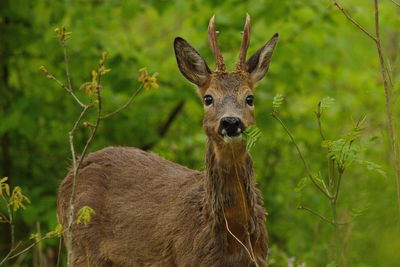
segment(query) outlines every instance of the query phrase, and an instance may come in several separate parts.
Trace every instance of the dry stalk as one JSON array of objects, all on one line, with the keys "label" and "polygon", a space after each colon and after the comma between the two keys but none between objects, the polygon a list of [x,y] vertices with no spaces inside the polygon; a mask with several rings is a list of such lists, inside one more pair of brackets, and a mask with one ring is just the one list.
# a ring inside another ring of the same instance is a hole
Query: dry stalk
[{"label": "dry stalk", "polygon": [[[377,50],[380,63],[380,67],[384,90],[385,96],[385,102],[387,122],[388,132],[390,138],[393,166],[395,170],[396,180],[397,197],[399,212],[400,214],[400,169],[399,148],[398,139],[397,141],[395,124],[393,118],[392,108],[393,102],[392,88],[389,84],[388,77],[388,72],[386,67],[386,63],[382,47],[382,42],[380,34],[379,9],[379,5],[378,0],[374,0],[374,15],[375,37],[371,34],[363,27],[353,19],[341,5],[336,1],[334,1],[334,5],[343,13],[348,20],[371,39],[374,41]],[[392,0],[393,3],[398,4],[398,3]]]}]

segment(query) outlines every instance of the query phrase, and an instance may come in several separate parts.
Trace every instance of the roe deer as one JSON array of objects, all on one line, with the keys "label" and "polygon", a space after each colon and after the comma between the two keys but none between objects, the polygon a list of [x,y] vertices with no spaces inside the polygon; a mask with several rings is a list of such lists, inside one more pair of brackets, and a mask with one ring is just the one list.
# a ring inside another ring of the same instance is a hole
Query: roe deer
[{"label": "roe deer", "polygon": [[[265,266],[268,248],[265,224],[265,213],[260,191],[256,188],[252,166],[252,160],[241,137],[247,126],[255,124],[253,98],[253,89],[256,83],[266,75],[278,37],[277,33],[246,62],[246,55],[249,44],[250,18],[247,14],[239,56],[235,71],[228,73],[217,43],[214,16],[210,21],[208,29],[209,42],[216,61],[216,71],[211,71],[202,56],[184,39],[177,37],[173,43],[179,69],[188,80],[198,86],[198,92],[204,104],[204,130],[208,138],[208,148],[205,161],[205,172],[195,171],[139,149],[126,147],[111,147],[89,154],[82,164],[77,182],[76,209],[88,204],[96,213],[87,226],[74,225],[72,247],[66,247],[72,254],[72,262],[74,266],[258,266]],[[67,228],[69,204],[73,177],[71,171],[59,187],[57,216],[63,226]]]}]

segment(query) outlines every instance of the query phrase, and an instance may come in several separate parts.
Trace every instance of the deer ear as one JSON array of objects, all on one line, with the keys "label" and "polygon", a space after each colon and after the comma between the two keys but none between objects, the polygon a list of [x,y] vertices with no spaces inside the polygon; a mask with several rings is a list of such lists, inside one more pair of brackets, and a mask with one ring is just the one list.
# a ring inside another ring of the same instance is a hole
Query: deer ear
[{"label": "deer ear", "polygon": [[174,41],[174,48],[178,66],[182,74],[191,82],[195,84],[200,87],[206,83],[210,76],[211,72],[207,64],[200,54],[185,40],[183,38],[177,37]]},{"label": "deer ear", "polygon": [[255,83],[261,80],[266,74],[267,73],[272,56],[279,37],[278,33],[276,33],[270,40],[253,55],[248,59],[246,63],[247,65],[247,73],[248,71],[251,75],[251,80]]}]

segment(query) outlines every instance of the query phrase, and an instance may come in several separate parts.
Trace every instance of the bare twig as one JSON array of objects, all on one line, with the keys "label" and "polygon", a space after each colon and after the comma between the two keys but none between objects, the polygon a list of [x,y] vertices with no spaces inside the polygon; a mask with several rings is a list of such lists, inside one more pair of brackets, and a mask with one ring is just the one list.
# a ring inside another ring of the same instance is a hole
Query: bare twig
[{"label": "bare twig", "polygon": [[62,246],[62,238],[63,240],[62,234],[59,238],[58,250],[57,255],[57,260],[56,267],[59,267],[60,265],[61,256]]},{"label": "bare twig", "polygon": [[67,48],[65,42],[61,42],[63,47],[64,60],[65,64],[65,70],[68,83],[68,87],[71,92],[72,92],[72,86],[70,74],[69,69],[69,61],[67,52]]},{"label": "bare twig", "polygon": [[42,238],[42,239],[36,241],[24,249],[15,254],[11,255],[13,256],[8,257],[7,261],[8,260],[10,260],[19,256],[22,254],[26,253],[28,251],[46,238]]},{"label": "bare twig", "polygon": [[11,247],[11,248],[5,257],[1,260],[0,265],[1,266],[4,262],[8,261],[8,260],[13,258],[13,256],[11,256],[14,251],[21,245],[21,241],[20,243],[19,241],[15,247]]},{"label": "bare twig", "polygon": [[73,165],[74,171],[76,167],[76,156],[75,152],[74,143],[73,138],[74,140],[74,134],[83,117],[86,113],[90,107],[91,106],[85,106],[80,114],[78,118],[74,124],[72,129],[70,130],[68,134],[69,136],[69,140],[72,157]]},{"label": "bare twig", "polygon": [[348,20],[363,32],[370,38],[374,41],[377,42],[377,38],[375,37],[371,34],[362,26],[351,17],[350,16],[344,8],[336,1],[334,1],[334,5],[343,13]]},{"label": "bare twig", "polygon": [[9,202],[7,199],[5,195],[1,195],[3,199],[7,205],[8,219],[5,215],[4,217],[6,221],[10,226],[11,243],[10,252],[13,250],[15,243],[15,230],[13,218],[13,209],[12,211],[10,204],[9,206]]},{"label": "bare twig", "polygon": [[389,135],[391,142],[391,146],[394,164],[395,169],[396,173],[397,193],[399,212],[400,210],[400,166],[398,146],[395,127],[393,120],[392,109],[391,111],[392,105],[392,91],[388,83],[387,77],[387,73],[385,67],[385,61],[381,44],[380,30],[379,19],[379,7],[378,0],[374,0],[375,18],[375,28],[376,36],[377,40],[376,45],[379,57],[382,77],[384,86],[385,96],[386,111],[388,122],[388,129]]},{"label": "bare twig", "polygon": [[144,84],[142,82],[140,85],[128,100],[125,104],[118,108],[114,111],[107,114],[101,117],[101,119],[105,119],[114,115],[117,113],[118,113],[129,106],[136,97],[140,92],[143,88]]},{"label": "bare twig", "polygon": [[237,237],[232,233],[229,227],[228,222],[226,218],[225,213],[222,215],[224,215],[224,219],[225,221],[226,227],[231,236],[245,249],[248,254],[250,258],[256,265],[257,267],[257,263],[256,260],[255,260],[245,244]]},{"label": "bare twig", "polygon": [[323,216],[316,212],[306,207],[302,206],[298,206],[297,209],[305,210],[318,217],[322,220],[329,223],[333,225],[334,225],[336,224],[332,221]]},{"label": "bare twig", "polygon": [[[75,210],[76,189],[79,170],[81,164],[86,155],[88,149],[96,133],[101,120],[102,103],[101,94],[101,73],[99,70],[97,78],[97,84],[96,91],[98,111],[97,113],[96,122],[88,139],[83,149],[80,157],[78,161],[76,159],[75,149],[74,148],[73,137],[79,123],[87,111],[92,105],[88,105],[83,108],[83,110],[78,118],[69,134],[71,151],[73,159],[73,178],[71,195],[70,200],[67,232],[68,240],[67,238],[68,247],[72,248],[73,230]],[[68,266],[70,266],[72,258],[72,252],[71,248],[68,252]]]},{"label": "bare twig", "polygon": [[[225,218],[226,227],[229,233],[237,240],[239,244],[243,246],[249,255],[250,259],[255,263],[256,267],[258,267],[252,246],[252,245],[251,241],[249,237],[249,233],[247,227],[246,228],[246,232],[248,240],[249,248],[249,250],[247,247],[243,242],[230,231],[227,219],[226,218],[224,210],[223,209],[224,220]],[[250,214],[246,205],[246,199],[244,191],[242,184],[239,179],[240,180],[236,164],[234,166],[237,182],[239,185],[240,193],[239,195],[241,199],[239,202],[240,202],[242,211],[245,215],[246,221],[248,220],[248,215]],[[230,146],[234,160],[235,161],[236,156],[233,148],[232,143]]]},{"label": "bare twig", "polygon": [[[389,85],[388,78],[388,73],[381,43],[380,31],[379,14],[379,5],[378,0],[374,0],[374,12],[375,32],[375,36],[373,36],[369,33],[361,26],[351,18],[345,10],[339,5],[337,1],[334,1],[334,5],[338,7],[342,12],[348,20],[349,20],[372,39],[376,46],[379,58],[382,78],[385,95],[385,101],[388,131],[391,144],[391,148],[396,178],[397,190],[397,198],[399,211],[400,213],[400,168],[399,147],[396,135],[396,131],[395,126],[393,119],[392,108],[392,89]],[[398,3],[392,0],[393,3]]]},{"label": "bare twig", "polygon": [[[72,89],[71,89],[58,79],[53,75],[54,74],[49,73],[43,66],[39,68],[47,75],[47,77],[53,80],[69,93],[80,106],[84,108],[86,105],[81,102],[77,96],[73,93]],[[68,80],[70,79],[68,78],[67,78]]]},{"label": "bare twig", "polygon": [[314,177],[309,168],[308,165],[303,156],[300,149],[297,144],[293,136],[289,130],[280,118],[276,113],[277,112],[273,112],[272,115],[281,125],[290,138],[295,147],[307,173],[310,179],[316,188],[325,196],[330,200],[333,197],[316,182]]}]

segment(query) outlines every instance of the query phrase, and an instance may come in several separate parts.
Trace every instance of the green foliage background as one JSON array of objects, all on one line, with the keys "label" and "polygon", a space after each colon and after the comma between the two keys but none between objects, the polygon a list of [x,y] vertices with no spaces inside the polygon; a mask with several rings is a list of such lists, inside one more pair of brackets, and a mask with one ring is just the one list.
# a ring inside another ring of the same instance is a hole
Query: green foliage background
[{"label": "green foliage background", "polygon": [[[150,72],[159,72],[160,88],[143,92],[130,107],[110,120],[103,121],[90,151],[113,145],[145,147],[155,143],[151,150],[171,160],[195,169],[203,169],[206,138],[202,131],[202,106],[193,87],[183,77],[176,66],[172,44],[176,35],[185,38],[214,66],[214,62],[208,45],[206,31],[209,18],[215,13],[221,48],[228,67],[232,69],[237,57],[246,11],[252,15],[252,34],[249,54],[253,53],[276,32],[280,32],[280,40],[266,79],[260,83],[255,93],[257,125],[263,133],[252,150],[257,178],[265,200],[271,249],[270,266],[288,266],[288,262],[305,263],[309,266],[324,266],[333,260],[332,227],[305,211],[295,209],[299,205],[304,205],[329,217],[329,205],[310,185],[300,192],[294,188],[306,174],[293,146],[283,130],[271,116],[273,95],[283,93],[285,98],[280,115],[294,134],[312,169],[326,171],[326,156],[323,151],[314,113],[319,100],[327,96],[335,98],[335,104],[324,114],[323,125],[329,138],[337,139],[352,127],[352,121],[366,114],[366,128],[362,137],[365,147],[362,158],[383,166],[387,177],[355,164],[345,175],[338,205],[340,220],[352,222],[341,228],[345,266],[397,266],[400,260],[399,214],[397,210],[394,172],[390,164],[390,147],[387,135],[383,88],[376,49],[373,43],[345,19],[330,1],[295,0],[221,1],[178,0],[174,1],[158,0],[141,1],[135,0],[65,0],[61,1],[41,0],[1,0],[0,7],[0,176],[8,176],[11,184],[20,186],[32,201],[27,210],[17,214],[17,239],[24,239],[37,230],[35,224],[39,221],[43,231],[53,229],[57,223],[55,209],[57,187],[71,165],[67,134],[81,111],[65,91],[40,73],[38,66],[43,65],[58,78],[65,78],[62,50],[54,33],[56,26],[65,25],[73,34],[68,43],[74,89],[90,78],[90,71],[95,68],[102,51],[109,52],[108,66],[113,70],[103,79],[104,110],[111,111],[125,102],[138,85],[138,69],[146,65]],[[395,96],[399,95],[400,8],[389,1],[381,0],[381,20],[384,49],[392,70]],[[355,19],[373,32],[373,1],[349,0],[342,3]],[[165,136],[160,138],[158,128],[182,100],[184,107]],[[0,229],[0,257],[6,253],[8,245],[8,228],[3,224]],[[57,242],[53,240],[39,247],[52,262],[57,249]],[[81,127],[77,139],[83,146],[88,131]],[[30,253],[19,266],[32,266],[32,257]],[[397,123],[400,115],[397,101],[393,112]],[[360,216],[352,218],[352,214],[364,209]],[[79,97],[86,98],[83,92],[77,92]]]}]

